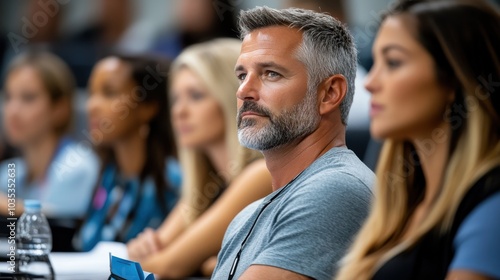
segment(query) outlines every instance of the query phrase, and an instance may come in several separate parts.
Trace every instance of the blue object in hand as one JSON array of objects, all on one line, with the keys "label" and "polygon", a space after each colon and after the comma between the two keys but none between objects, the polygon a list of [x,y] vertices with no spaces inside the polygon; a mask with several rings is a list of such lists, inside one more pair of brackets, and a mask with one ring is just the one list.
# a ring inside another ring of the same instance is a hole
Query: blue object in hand
[{"label": "blue object in hand", "polygon": [[144,280],[155,280],[154,274],[145,272],[142,269],[139,263],[133,261],[127,260],[114,256],[110,252],[110,267],[111,275],[108,279],[115,280],[129,280],[133,279]]}]

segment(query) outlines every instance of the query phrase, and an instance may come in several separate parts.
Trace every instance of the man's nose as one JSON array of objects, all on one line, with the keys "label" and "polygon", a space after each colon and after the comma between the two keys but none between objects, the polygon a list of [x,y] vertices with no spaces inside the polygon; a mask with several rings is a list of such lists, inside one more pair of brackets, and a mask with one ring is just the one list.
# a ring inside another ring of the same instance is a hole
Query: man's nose
[{"label": "man's nose", "polygon": [[259,79],[253,75],[248,74],[245,78],[241,83],[237,91],[237,98],[241,100],[247,100],[258,101],[259,99],[259,91],[260,87],[259,83]]}]

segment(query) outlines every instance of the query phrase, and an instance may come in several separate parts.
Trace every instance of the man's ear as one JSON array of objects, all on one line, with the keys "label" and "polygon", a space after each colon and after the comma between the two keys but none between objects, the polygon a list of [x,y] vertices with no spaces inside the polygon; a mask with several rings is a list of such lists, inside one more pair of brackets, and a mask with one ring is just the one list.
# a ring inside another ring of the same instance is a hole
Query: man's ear
[{"label": "man's ear", "polygon": [[337,74],[329,77],[320,83],[319,89],[319,113],[323,115],[328,113],[338,108],[344,99],[347,92],[348,87],[346,78],[341,74]]}]

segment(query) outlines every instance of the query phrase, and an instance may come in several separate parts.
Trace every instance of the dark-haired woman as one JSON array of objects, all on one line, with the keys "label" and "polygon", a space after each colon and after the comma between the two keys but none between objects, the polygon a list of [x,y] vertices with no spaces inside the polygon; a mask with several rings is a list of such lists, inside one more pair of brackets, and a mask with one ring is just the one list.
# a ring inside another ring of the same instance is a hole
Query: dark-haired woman
[{"label": "dark-haired woman", "polygon": [[158,227],[177,201],[180,182],[180,170],[175,159],[176,150],[169,118],[166,89],[167,85],[165,73],[169,66],[147,57],[126,57],[114,56],[103,59],[94,67],[89,83],[89,96],[87,107],[91,137],[102,162],[100,181],[94,194],[87,218],[80,230],[76,244],[79,249],[85,251],[92,249],[100,240],[125,242],[133,238],[146,227]]}]

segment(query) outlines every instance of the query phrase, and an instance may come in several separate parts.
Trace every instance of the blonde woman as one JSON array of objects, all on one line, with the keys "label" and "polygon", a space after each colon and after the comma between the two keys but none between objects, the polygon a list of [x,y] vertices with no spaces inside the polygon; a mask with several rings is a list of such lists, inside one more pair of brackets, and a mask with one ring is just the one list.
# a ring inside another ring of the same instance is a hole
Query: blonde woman
[{"label": "blonde woman", "polygon": [[378,179],[375,200],[372,211],[347,257],[336,279],[500,279],[500,159],[500,96],[497,83],[500,79],[500,40],[500,14],[484,1],[475,0],[403,1],[383,21],[373,48],[375,63],[366,81],[366,87],[372,93],[371,132],[374,137],[386,139],[377,170]]},{"label": "blonde woman", "polygon": [[188,47],[174,62],[171,69],[171,78],[170,93],[172,121],[179,148],[179,155],[183,173],[183,195],[181,201],[157,231],[147,230],[127,244],[130,259],[139,260],[144,269],[166,278],[180,278],[193,275],[202,270],[208,276],[215,265],[215,257],[220,249],[224,233],[228,225],[235,215],[247,205],[271,192],[271,179],[260,153],[241,147],[237,139],[236,112],[236,92],[239,84],[234,74],[234,66],[240,51],[240,41],[235,39],[218,39],[213,41]]}]

